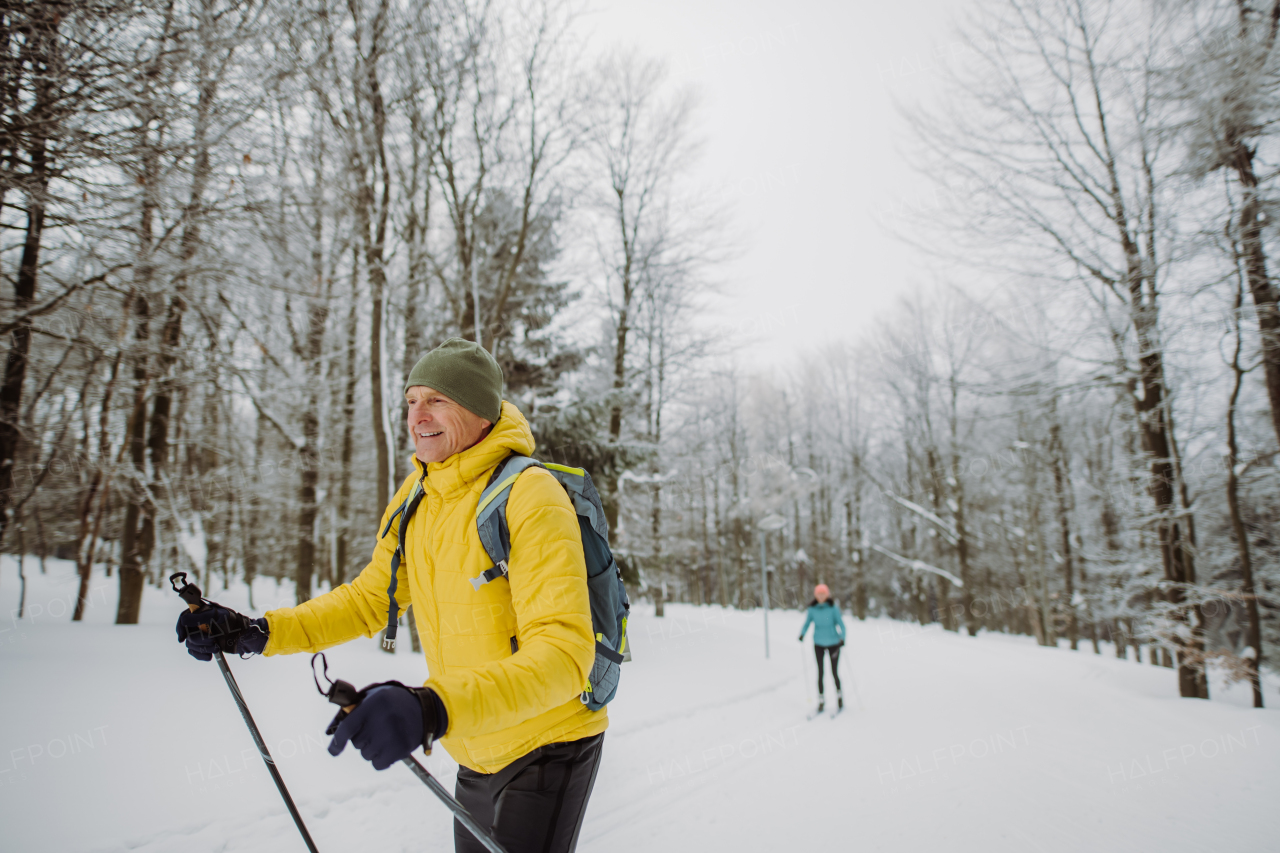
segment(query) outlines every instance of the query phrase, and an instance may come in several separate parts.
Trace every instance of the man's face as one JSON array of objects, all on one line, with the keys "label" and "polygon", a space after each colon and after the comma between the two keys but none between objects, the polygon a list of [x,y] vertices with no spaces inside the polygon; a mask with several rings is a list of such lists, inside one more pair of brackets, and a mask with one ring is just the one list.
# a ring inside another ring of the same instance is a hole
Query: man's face
[{"label": "man's face", "polygon": [[407,424],[415,447],[415,456],[424,464],[442,461],[477,444],[492,424],[435,390],[425,386],[411,386],[406,393],[408,408]]}]

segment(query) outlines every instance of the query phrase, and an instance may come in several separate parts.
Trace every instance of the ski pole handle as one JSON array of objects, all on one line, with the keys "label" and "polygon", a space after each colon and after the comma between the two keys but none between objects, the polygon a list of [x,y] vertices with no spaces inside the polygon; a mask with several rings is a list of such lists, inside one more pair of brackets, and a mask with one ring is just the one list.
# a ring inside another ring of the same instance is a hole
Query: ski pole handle
[{"label": "ski pole handle", "polygon": [[198,586],[187,581],[187,576],[185,572],[176,572],[168,578],[172,588],[189,607],[193,613],[205,604],[201,591]]},{"label": "ski pole handle", "polygon": [[[360,704],[364,697],[364,693],[345,680],[333,680],[328,676],[327,658],[320,652],[313,655],[311,662],[313,676],[317,689],[330,703],[340,706],[341,710],[331,723],[325,734],[332,735],[336,730],[337,725]],[[322,675],[330,683],[327,690],[321,686],[319,679]],[[321,663],[323,671],[317,671],[316,666],[317,658]]]},{"label": "ski pole handle", "polygon": [[[168,578],[173,589],[188,606],[191,612],[196,612],[206,605],[199,587],[187,581],[187,576],[185,572],[176,572]],[[205,633],[210,633],[210,628],[208,624],[199,624],[200,630]]]}]

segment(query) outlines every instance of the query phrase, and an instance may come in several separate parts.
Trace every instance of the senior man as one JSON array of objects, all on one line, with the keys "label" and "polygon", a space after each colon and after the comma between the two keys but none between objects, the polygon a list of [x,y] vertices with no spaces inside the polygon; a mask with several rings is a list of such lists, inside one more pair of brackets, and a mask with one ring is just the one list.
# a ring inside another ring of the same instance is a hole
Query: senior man
[{"label": "senior man", "polygon": [[[579,522],[566,492],[548,471],[532,467],[512,487],[506,512],[511,544],[508,583],[471,584],[491,564],[476,530],[477,502],[496,467],[511,454],[531,455],[535,444],[528,422],[512,403],[501,400],[502,370],[489,353],[474,343],[455,337],[422,357],[407,378],[408,427],[415,447],[414,468],[384,512],[379,534],[419,481],[425,494],[405,533],[404,563],[398,570],[395,596],[402,614],[410,603],[431,676],[422,688],[379,686],[340,724],[328,749],[336,756],[349,741],[380,770],[437,739],[460,764],[455,797],[509,852],[574,850],[600,759],[607,711],[588,709],[579,698],[596,656]],[[274,610],[255,620],[227,610],[213,616],[240,652],[270,655],[315,652],[361,636],[372,637],[386,624],[392,559],[398,541],[393,525],[375,546],[371,561],[355,580],[296,607]],[[210,637],[191,626],[212,620],[208,612],[182,615],[178,630],[193,657],[208,660],[214,648]],[[455,821],[455,850],[468,853],[484,847]]]}]

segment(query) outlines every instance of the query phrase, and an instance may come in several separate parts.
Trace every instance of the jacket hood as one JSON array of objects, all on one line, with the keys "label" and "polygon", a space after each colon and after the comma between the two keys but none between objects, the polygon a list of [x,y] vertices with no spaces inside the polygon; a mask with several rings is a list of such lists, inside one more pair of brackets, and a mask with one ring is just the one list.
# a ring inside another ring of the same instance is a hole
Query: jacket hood
[{"label": "jacket hood", "polygon": [[[426,465],[426,481],[436,492],[446,495],[469,488],[479,479],[487,476],[497,464],[511,454],[532,455],[536,445],[531,429],[525,417],[512,403],[503,400],[501,410],[501,415],[488,434],[477,444],[438,463]],[[412,460],[421,477],[424,465],[414,456]]]}]

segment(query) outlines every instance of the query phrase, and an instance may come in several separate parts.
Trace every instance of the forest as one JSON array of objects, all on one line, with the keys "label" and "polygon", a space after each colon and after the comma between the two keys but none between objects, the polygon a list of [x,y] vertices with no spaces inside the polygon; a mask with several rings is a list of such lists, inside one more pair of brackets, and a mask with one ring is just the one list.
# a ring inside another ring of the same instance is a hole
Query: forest
[{"label": "forest", "polygon": [[[963,48],[940,56],[945,94],[903,107],[922,188],[877,224],[901,245],[900,303],[843,340],[819,341],[789,361],[761,365],[723,317],[735,286],[724,270],[744,249],[727,202],[689,177],[700,151],[697,97],[659,58],[585,39],[579,6],[559,0],[35,0],[3,7],[0,99],[0,326],[6,346],[0,392],[0,546],[35,572],[46,558],[74,559],[81,577],[79,620],[96,565],[119,583],[118,624],[137,623],[144,588],[181,569],[212,592],[266,576],[290,583],[299,603],[353,578],[366,563],[384,507],[410,470],[402,381],[421,354],[454,335],[481,342],[503,365],[509,398],[533,424],[541,459],[586,467],[599,487],[632,599],[742,608],[802,608],[819,581],[858,619],[882,616],[968,633],[1007,632],[1177,670],[1181,696],[1208,698],[1214,679],[1252,682],[1256,707],[1280,637],[1280,544],[1272,538],[1280,506],[1280,319],[1276,222],[1280,118],[1280,0],[982,0],[961,27]],[[779,282],[777,314],[802,317],[823,307],[794,303]]]}]

